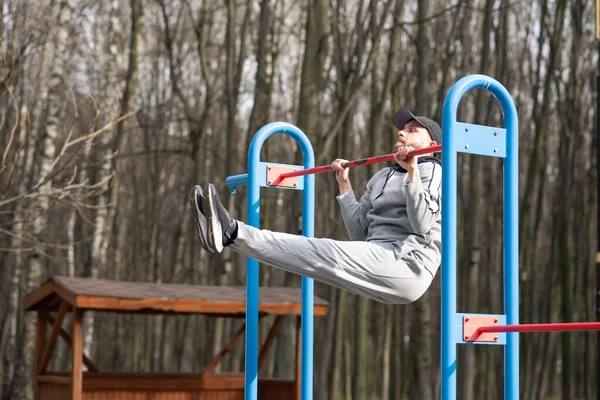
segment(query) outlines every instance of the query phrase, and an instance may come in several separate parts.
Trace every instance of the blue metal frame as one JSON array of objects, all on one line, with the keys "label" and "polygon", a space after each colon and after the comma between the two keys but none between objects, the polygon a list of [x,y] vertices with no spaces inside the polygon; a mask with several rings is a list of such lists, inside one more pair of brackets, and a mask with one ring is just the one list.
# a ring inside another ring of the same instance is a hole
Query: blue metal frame
[{"label": "blue metal frame", "polygon": [[[310,141],[300,129],[291,124],[282,122],[274,122],[263,127],[256,133],[251,143],[248,153],[248,174],[227,177],[226,184],[234,194],[236,186],[248,185],[248,224],[258,228],[260,219],[260,187],[273,187],[266,184],[266,163],[260,162],[260,155],[262,146],[268,137],[277,133],[288,134],[296,141],[302,150],[305,169],[314,167],[314,152]],[[245,400],[256,400],[258,387],[258,351],[259,347],[258,328],[259,280],[259,262],[247,257],[246,297],[245,389]],[[314,282],[311,278],[302,277],[302,302],[301,321],[302,325],[301,348],[301,400],[312,400],[313,374],[313,321],[314,299]],[[303,202],[302,213],[303,235],[307,237],[314,237],[314,175],[307,175],[300,179],[298,187],[291,190],[303,190]],[[283,165],[270,163],[268,165]]]},{"label": "blue metal frame", "polygon": [[[457,314],[457,274],[456,270],[457,224],[456,212],[457,206],[457,152],[504,157],[504,306],[506,324],[519,324],[518,293],[518,121],[515,105],[508,91],[497,81],[484,75],[471,75],[461,79],[453,85],[446,98],[443,109],[443,148],[442,161],[443,169],[442,208],[443,212],[442,229],[442,311],[441,326],[442,332],[441,353],[441,400],[456,400],[456,345],[464,342],[456,325],[462,314]],[[500,104],[504,117],[504,129],[494,128],[456,122],[456,115],[459,103],[464,94],[474,88],[483,88],[492,94]],[[507,400],[515,400],[519,398],[519,340],[518,333],[506,333],[501,336],[500,344],[505,343],[504,393]]]}]

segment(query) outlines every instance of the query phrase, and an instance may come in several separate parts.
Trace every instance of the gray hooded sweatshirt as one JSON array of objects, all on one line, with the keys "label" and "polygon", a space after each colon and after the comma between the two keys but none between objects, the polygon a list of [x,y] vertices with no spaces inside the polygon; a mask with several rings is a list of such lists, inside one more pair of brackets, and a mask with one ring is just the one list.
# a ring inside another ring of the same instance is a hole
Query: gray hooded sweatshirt
[{"label": "gray hooded sweatshirt", "polygon": [[441,262],[441,193],[442,171],[439,160],[432,157],[421,157],[418,164],[421,180],[408,183],[408,172],[398,165],[380,170],[367,183],[365,194],[357,201],[352,191],[336,196],[341,208],[343,219],[351,240],[360,241],[393,243],[399,252],[400,259],[412,252],[410,259],[417,259],[434,276]]}]

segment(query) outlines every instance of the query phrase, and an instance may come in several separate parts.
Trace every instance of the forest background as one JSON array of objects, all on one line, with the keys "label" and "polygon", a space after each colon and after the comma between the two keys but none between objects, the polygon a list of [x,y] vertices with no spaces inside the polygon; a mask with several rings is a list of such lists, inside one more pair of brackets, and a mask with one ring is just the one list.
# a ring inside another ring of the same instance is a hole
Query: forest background
[{"label": "forest background", "polygon": [[[34,315],[22,313],[22,298],[52,275],[188,284],[241,285],[244,281],[244,260],[229,251],[214,257],[201,250],[187,205],[189,189],[196,183],[214,181],[235,217],[245,219],[245,189],[233,197],[225,195],[224,178],[246,172],[247,149],[255,131],[272,120],[294,123],[308,135],[315,149],[317,166],[339,157],[351,159],[392,152],[396,132],[390,118],[400,105],[441,121],[442,102],[453,82],[473,72],[491,75],[513,95],[519,115],[520,177],[520,310],[522,322],[594,321],[596,206],[595,112],[599,46],[594,37],[594,2],[581,0],[221,0],[0,0],[1,77],[0,109],[0,367],[3,399],[27,399],[31,391]],[[430,289],[415,305],[386,306],[319,283],[315,292],[331,303],[328,315],[315,321],[315,399],[435,399],[439,397],[440,274]],[[241,322],[202,317],[143,317],[87,313],[84,349],[102,370],[159,371],[200,371]],[[502,313],[502,160],[462,154],[459,158],[459,312]],[[521,336],[521,394],[524,399],[595,399],[599,371],[595,333],[535,333]],[[460,346],[458,355],[459,399],[502,399],[502,350],[495,346]],[[262,227],[296,233],[300,228],[299,192],[266,189],[263,193]],[[316,236],[348,239],[335,198],[337,187],[333,173],[317,176]],[[467,94],[458,111],[462,121],[502,127],[500,108],[489,94],[480,90]],[[293,374],[293,323],[289,320],[261,374],[288,377]],[[278,135],[268,140],[262,159],[286,164],[299,160],[298,148],[291,139]],[[299,286],[300,278],[265,266],[261,274],[262,285]],[[355,190],[359,196],[376,165],[350,171]],[[225,370],[242,370],[243,346],[225,360]],[[69,368],[68,350],[61,344],[51,367]]]}]

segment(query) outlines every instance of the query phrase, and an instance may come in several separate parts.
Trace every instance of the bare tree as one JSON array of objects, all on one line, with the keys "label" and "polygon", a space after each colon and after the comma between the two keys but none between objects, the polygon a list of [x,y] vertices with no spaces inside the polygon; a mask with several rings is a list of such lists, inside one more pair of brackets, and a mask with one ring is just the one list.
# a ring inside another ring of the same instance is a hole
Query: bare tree
[{"label": "bare tree", "polygon": [[[121,54],[122,30],[120,19],[120,5],[118,0],[111,0],[108,12],[108,21],[106,33],[107,40],[105,45],[102,70],[104,71],[104,79],[102,91],[103,101],[103,108],[106,114],[105,121],[114,119],[120,114],[119,100],[122,96],[121,83],[119,77],[123,62]],[[97,197],[97,203],[95,209],[93,238],[91,249],[90,267],[86,274],[94,278],[98,277],[99,271],[105,272],[107,268],[108,246],[111,241],[112,228],[109,223],[113,221],[111,215],[115,209],[109,206],[110,196],[109,186],[112,182],[108,182],[101,192]],[[112,129],[101,136],[99,145],[94,148],[98,151],[95,158],[98,162],[98,176],[109,176],[113,170],[113,152],[116,130]],[[84,352],[90,354],[91,352],[94,334],[94,312],[85,313]]]},{"label": "bare tree", "polygon": [[[33,236],[41,239],[46,226],[46,214],[50,206],[50,195],[53,178],[52,174],[56,155],[56,140],[60,126],[61,96],[63,90],[65,58],[67,54],[66,49],[70,35],[68,31],[72,12],[72,3],[68,0],[62,0],[60,8],[55,43],[56,50],[54,55],[49,83],[48,106],[48,114],[43,142],[43,156],[41,160],[40,176],[37,180],[40,188],[40,196],[36,209],[37,215],[33,222]],[[18,342],[17,351],[19,355],[16,359],[13,378],[9,395],[16,399],[27,399],[27,393],[28,371],[32,364],[32,359],[35,329],[35,319],[33,315],[28,315],[25,320],[25,326]],[[25,286],[30,292],[41,283],[44,256],[42,248],[36,247],[26,271],[27,280]]]}]

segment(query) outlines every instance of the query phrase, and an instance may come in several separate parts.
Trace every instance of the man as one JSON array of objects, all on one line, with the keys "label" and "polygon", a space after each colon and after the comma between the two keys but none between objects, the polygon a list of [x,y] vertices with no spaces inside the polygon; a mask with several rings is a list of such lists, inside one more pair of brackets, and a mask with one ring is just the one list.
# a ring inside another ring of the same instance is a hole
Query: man
[{"label": "man", "polygon": [[312,278],[384,303],[406,304],[418,300],[430,285],[441,262],[441,163],[432,155],[410,157],[410,151],[442,143],[442,133],[438,123],[426,117],[416,116],[402,107],[394,115],[394,124],[399,129],[395,146],[395,166],[382,169],[368,181],[364,195],[357,202],[350,182],[348,169],[342,166],[344,159],[337,159],[332,163],[340,191],[337,198],[351,242],[312,238],[254,228],[232,218],[220,202],[218,195],[212,183],[205,186],[196,185],[192,191],[190,203],[202,245],[208,251],[220,253],[225,246],[237,252],[283,270]]}]

